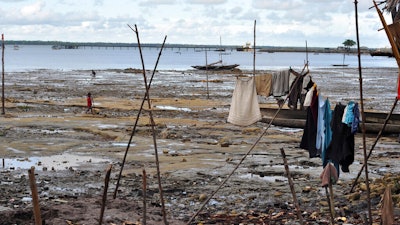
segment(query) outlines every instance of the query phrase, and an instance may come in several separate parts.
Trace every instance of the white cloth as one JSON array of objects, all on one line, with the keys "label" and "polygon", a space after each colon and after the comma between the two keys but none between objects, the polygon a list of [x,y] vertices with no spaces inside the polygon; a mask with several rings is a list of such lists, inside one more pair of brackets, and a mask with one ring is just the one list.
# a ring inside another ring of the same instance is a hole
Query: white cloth
[{"label": "white cloth", "polygon": [[315,84],[307,93],[305,99],[305,100],[303,104],[305,106],[310,106],[311,104],[312,99],[315,88]]},{"label": "white cloth", "polygon": [[243,126],[247,126],[252,124],[258,121],[262,118],[258,101],[254,79],[253,77],[246,77],[244,78],[237,78],[235,88],[233,94],[229,113],[227,121],[233,124]]}]

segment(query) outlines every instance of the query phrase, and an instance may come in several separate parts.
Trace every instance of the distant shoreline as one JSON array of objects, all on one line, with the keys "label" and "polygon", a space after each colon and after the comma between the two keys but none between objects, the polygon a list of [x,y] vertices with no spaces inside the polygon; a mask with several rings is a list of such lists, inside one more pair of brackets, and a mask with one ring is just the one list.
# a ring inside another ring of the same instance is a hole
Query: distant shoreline
[{"label": "distant shoreline", "polygon": [[[6,40],[4,45],[40,45],[59,46],[63,48],[75,49],[79,48],[90,47],[138,47],[138,43],[119,43],[97,42],[71,42],[49,41],[20,41]],[[270,53],[277,52],[300,52],[323,53],[357,53],[357,48],[346,49],[342,46],[338,46],[337,48],[331,47],[298,47],[276,46],[256,46],[256,50],[259,52],[266,52]],[[202,50],[214,51],[218,51],[223,48],[226,51],[236,51],[244,46],[230,45],[203,45],[181,44],[165,44],[164,48],[190,48]],[[160,48],[162,44],[145,43],[140,45],[141,47]],[[379,49],[373,48],[361,47],[361,53],[368,54]],[[252,47],[251,49],[245,49],[248,51],[253,51]]]}]

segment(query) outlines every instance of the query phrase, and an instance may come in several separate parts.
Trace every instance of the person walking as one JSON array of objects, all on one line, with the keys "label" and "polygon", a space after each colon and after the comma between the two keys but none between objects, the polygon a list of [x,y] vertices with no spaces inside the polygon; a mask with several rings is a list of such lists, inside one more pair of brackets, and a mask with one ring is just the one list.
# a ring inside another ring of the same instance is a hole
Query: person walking
[{"label": "person walking", "polygon": [[93,107],[92,109],[93,103],[93,99],[90,92],[87,94],[87,109],[86,113],[90,112],[89,111],[93,114]]}]

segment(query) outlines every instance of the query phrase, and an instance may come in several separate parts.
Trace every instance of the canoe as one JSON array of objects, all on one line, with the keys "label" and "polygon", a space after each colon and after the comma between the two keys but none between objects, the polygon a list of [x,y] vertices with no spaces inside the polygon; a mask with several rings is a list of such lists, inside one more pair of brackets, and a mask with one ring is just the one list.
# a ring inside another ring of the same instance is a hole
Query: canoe
[{"label": "canoe", "polygon": [[[306,121],[307,113],[305,110],[294,110],[283,108],[277,115],[275,119],[273,120],[272,125],[279,126],[295,128],[299,128],[303,129],[305,125]],[[364,111],[365,119],[365,125],[367,133],[378,133],[382,129],[383,125],[388,113],[372,111]],[[385,129],[383,133],[388,134],[400,134],[400,114],[392,114]],[[262,115],[262,122],[270,123],[275,114],[278,109],[273,107],[269,107],[261,105],[260,108]],[[359,132],[361,132],[361,128],[359,128]]]},{"label": "canoe", "polygon": [[199,70],[215,70],[213,71],[218,70],[231,70],[239,66],[239,64],[231,64],[229,65],[210,65],[192,66],[192,67]]}]

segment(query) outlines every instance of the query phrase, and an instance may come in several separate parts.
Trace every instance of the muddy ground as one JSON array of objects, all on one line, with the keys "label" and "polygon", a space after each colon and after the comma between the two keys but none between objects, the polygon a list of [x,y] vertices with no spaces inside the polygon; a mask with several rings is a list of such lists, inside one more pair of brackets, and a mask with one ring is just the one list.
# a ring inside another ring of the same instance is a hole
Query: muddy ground
[{"label": "muddy ground", "polygon": [[[0,224],[34,224],[28,169],[34,165],[42,218],[46,224],[99,224],[100,213],[106,168],[112,164],[112,171],[109,186],[103,224],[143,224],[144,207],[143,200],[143,170],[147,173],[146,224],[164,224],[156,166],[155,142],[158,155],[166,219],[169,224],[186,224],[206,202],[205,206],[190,224],[299,224],[283,163],[280,148],[285,150],[302,216],[307,224],[329,224],[330,219],[327,198],[319,176],[322,171],[321,160],[317,158],[310,159],[307,151],[298,148],[303,130],[271,126],[263,136],[267,124],[260,122],[247,127],[239,127],[226,122],[231,98],[235,83],[235,75],[247,72],[235,71],[220,73],[207,73],[196,71],[159,71],[155,73],[150,92],[150,97],[155,124],[156,142],[153,138],[148,107],[143,111],[129,149],[116,199],[113,196],[122,162],[145,91],[142,73],[132,70],[109,70],[97,71],[96,77],[91,77],[90,71],[37,70],[33,71],[7,73],[5,88],[5,115],[0,116],[0,155],[3,159],[0,182]],[[396,218],[400,218],[398,209],[400,205],[399,147],[398,134],[389,134],[381,139],[371,157],[369,167],[371,183],[371,203],[374,223],[379,224],[382,193],[386,184],[391,184]],[[356,158],[348,173],[341,173],[339,183],[333,186],[335,203],[335,219],[337,224],[363,224],[368,213],[364,178],[364,173],[354,193],[349,193],[353,181],[362,165],[362,134],[356,134]],[[339,68],[333,71],[328,69],[312,70],[313,77],[319,86],[320,93],[330,98],[332,104],[359,99],[358,84],[358,70],[350,68]],[[389,111],[395,97],[397,69],[370,68],[364,70],[364,84],[366,108],[370,110]],[[94,96],[95,114],[86,114],[85,98],[88,91]],[[367,134],[367,151],[377,135]],[[260,136],[260,141],[245,159],[240,162]],[[238,168],[220,189],[212,195],[239,164]],[[259,99],[266,104],[275,105],[275,99]]]}]

